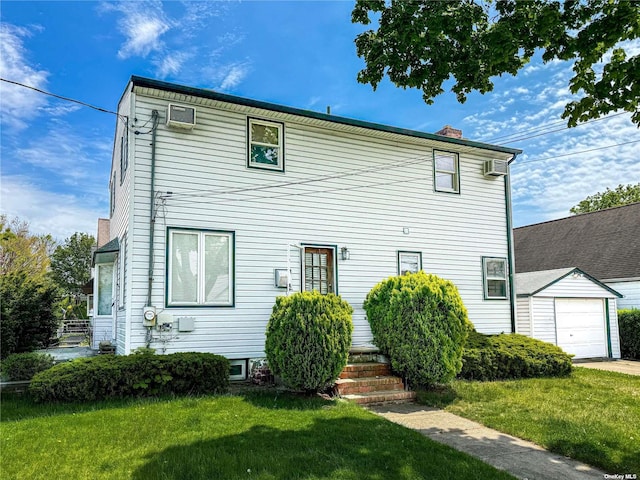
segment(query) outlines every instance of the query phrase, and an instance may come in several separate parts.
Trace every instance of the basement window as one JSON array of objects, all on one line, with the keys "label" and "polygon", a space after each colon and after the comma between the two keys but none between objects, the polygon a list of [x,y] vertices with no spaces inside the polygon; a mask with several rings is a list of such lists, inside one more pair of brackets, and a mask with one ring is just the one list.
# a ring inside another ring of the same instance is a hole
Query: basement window
[{"label": "basement window", "polygon": [[398,274],[403,275],[407,273],[416,273],[422,269],[422,254],[423,253],[419,252],[397,251],[398,260],[397,258],[398,268]]}]

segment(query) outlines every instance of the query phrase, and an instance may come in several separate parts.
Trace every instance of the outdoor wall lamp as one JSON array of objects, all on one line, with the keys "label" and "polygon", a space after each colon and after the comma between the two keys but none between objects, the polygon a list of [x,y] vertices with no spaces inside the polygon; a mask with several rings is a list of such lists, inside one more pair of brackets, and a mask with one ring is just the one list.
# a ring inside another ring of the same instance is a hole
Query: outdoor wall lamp
[{"label": "outdoor wall lamp", "polygon": [[341,258],[344,262],[345,261],[350,259],[350,253],[349,249],[345,246],[344,245],[341,249]]}]

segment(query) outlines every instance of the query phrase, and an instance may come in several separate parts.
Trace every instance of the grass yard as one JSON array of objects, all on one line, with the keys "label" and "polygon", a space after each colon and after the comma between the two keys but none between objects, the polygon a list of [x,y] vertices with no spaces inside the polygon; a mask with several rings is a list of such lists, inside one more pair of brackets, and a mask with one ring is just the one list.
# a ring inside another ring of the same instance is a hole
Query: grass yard
[{"label": "grass yard", "polygon": [[429,440],[418,433],[389,422],[352,404],[280,394],[272,392],[233,396],[146,400],[114,401],[87,405],[35,405],[20,397],[3,396],[0,429],[2,457],[0,473],[3,479],[141,479],[225,479],[350,479],[354,480],[413,479],[458,479],[463,478],[508,479],[513,478],[471,457]]},{"label": "grass yard", "polygon": [[453,413],[479,422],[489,427],[536,443],[550,450],[595,466],[611,473],[640,473],[640,377],[577,367],[569,378],[527,379],[510,381],[482,382],[455,381],[449,388],[438,391],[419,392],[419,401],[425,404],[443,408]]}]

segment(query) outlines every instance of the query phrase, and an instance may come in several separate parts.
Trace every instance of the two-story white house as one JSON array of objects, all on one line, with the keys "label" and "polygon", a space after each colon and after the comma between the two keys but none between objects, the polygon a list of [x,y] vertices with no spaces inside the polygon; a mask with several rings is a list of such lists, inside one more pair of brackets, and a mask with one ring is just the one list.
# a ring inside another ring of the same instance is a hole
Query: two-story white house
[{"label": "two-story white house", "polygon": [[339,294],[354,307],[353,347],[370,345],[373,339],[361,304],[369,290],[381,280],[400,273],[422,269],[453,281],[458,286],[472,322],[481,333],[512,332],[515,324],[508,165],[520,150],[461,139],[461,132],[448,128],[435,135],[253,100],[134,76],[129,82],[119,104],[111,173],[110,242],[96,251],[95,316],[96,342],[111,337],[122,355],[146,344],[160,352],[193,351],[215,352],[233,360],[239,376],[244,375],[248,359],[264,357],[265,328],[277,296],[310,289]]}]

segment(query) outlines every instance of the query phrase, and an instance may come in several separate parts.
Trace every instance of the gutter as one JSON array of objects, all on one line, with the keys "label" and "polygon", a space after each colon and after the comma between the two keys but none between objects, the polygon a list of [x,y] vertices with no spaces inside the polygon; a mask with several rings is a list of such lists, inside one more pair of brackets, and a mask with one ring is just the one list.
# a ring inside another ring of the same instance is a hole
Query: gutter
[{"label": "gutter", "polygon": [[518,153],[514,153],[512,158],[508,162],[509,173],[505,177],[504,183],[505,185],[506,223],[507,231],[508,261],[508,277],[510,305],[511,329],[511,333],[516,333],[516,309],[515,274],[515,261],[514,246],[512,224],[512,205],[510,179],[510,164],[515,161]]},{"label": "gutter", "polygon": [[154,207],[155,200],[154,195],[155,181],[155,168],[156,146],[156,138],[159,114],[157,110],[153,110],[152,113],[153,128],[152,132],[151,149],[150,196],[150,213],[149,236],[149,246],[148,257],[149,261],[148,268],[148,283],[147,306],[151,306],[152,289],[153,281],[153,268],[154,258],[153,254],[154,244],[155,222]]}]

